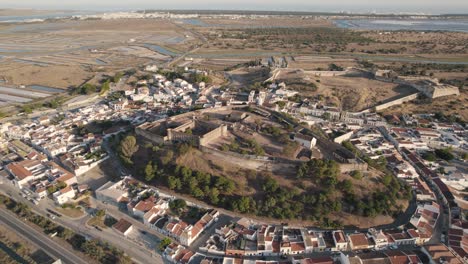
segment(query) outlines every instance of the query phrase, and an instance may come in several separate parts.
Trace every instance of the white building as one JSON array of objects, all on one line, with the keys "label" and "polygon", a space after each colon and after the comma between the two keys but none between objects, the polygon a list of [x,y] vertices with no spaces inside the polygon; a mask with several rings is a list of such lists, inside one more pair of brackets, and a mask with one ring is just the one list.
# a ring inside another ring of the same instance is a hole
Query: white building
[{"label": "white building", "polygon": [[56,203],[60,205],[64,204],[71,201],[75,196],[76,194],[74,190],[71,186],[68,186],[54,193],[53,194],[53,198]]},{"label": "white building", "polygon": [[306,135],[300,133],[296,133],[294,137],[294,141],[298,142],[300,144],[305,147],[305,148],[310,149],[314,148],[317,142],[316,138]]}]

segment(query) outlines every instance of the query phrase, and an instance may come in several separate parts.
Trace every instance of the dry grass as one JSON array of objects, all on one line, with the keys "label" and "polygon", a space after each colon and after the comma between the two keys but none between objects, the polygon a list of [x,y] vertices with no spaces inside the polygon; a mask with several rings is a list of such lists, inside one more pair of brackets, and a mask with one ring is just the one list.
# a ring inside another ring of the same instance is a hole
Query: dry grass
[{"label": "dry grass", "polygon": [[104,223],[104,221],[105,217],[98,217],[96,216],[88,220],[86,224],[90,226],[96,226],[102,228],[107,228],[107,227]]},{"label": "dry grass", "polygon": [[71,218],[78,218],[83,216],[84,214],[84,212],[79,208],[66,208],[56,207],[55,210],[62,214]]},{"label": "dry grass", "polygon": [[41,85],[66,89],[70,86],[75,86],[80,84],[92,76],[93,74],[78,66],[60,66],[56,65],[47,67],[32,65],[26,65],[22,63],[12,62],[11,61],[10,68],[0,72],[0,76],[6,77],[9,81],[11,83],[18,85],[22,84],[25,85]]}]

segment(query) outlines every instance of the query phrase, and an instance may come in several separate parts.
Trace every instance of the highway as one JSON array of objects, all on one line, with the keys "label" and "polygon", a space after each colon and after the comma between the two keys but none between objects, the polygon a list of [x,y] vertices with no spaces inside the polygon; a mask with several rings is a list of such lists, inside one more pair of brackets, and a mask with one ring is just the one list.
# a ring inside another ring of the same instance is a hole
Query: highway
[{"label": "highway", "polygon": [[16,232],[39,247],[52,257],[56,259],[61,259],[62,263],[86,264],[87,262],[80,257],[76,255],[71,251],[63,247],[43,233],[38,231],[24,223],[19,219],[4,209],[0,209],[0,222],[5,225],[9,227]]}]

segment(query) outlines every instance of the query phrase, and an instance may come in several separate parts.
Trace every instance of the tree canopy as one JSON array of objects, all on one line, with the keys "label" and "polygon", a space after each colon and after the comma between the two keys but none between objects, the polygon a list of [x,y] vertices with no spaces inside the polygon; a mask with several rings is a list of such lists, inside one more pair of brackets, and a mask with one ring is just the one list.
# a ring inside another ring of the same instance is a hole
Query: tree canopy
[{"label": "tree canopy", "polygon": [[132,163],[131,159],[134,153],[138,151],[139,146],[137,145],[136,138],[133,136],[129,135],[124,138],[120,143],[119,148],[119,153],[122,159],[128,164],[132,164]]}]

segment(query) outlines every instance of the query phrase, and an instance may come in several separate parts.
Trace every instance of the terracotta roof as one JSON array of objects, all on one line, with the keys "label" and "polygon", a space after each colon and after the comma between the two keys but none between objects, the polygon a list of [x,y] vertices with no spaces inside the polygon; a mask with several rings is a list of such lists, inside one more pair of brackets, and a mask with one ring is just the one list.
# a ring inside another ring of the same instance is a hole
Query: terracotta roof
[{"label": "terracotta roof", "polygon": [[410,239],[411,238],[406,232],[402,231],[402,232],[389,233],[390,237],[391,235],[393,239],[396,240]]},{"label": "terracotta roof", "polygon": [[128,221],[122,218],[117,223],[113,225],[113,228],[122,233],[124,233],[133,226],[132,225],[129,221]]},{"label": "terracotta roof", "polygon": [[64,194],[69,192],[73,190],[71,186],[68,186],[60,190],[60,193]]},{"label": "terracotta roof", "polygon": [[419,236],[419,235],[416,230],[412,229],[408,229],[410,230],[407,230],[408,234],[412,237],[414,238],[418,238]]},{"label": "terracotta roof", "polygon": [[185,253],[186,255],[189,251],[188,249],[184,249],[182,250],[176,255],[174,259],[178,262],[185,256]]},{"label": "terracotta roof", "polygon": [[143,218],[148,219],[146,220],[151,220],[148,218],[150,218],[154,215],[158,215],[161,210],[155,207],[153,207],[153,208],[144,214]]},{"label": "terracotta roof", "polygon": [[348,236],[350,241],[351,242],[353,247],[357,247],[368,246],[369,244],[369,242],[367,238],[364,234],[360,233],[358,234],[353,234]]},{"label": "terracotta roof", "polygon": [[32,176],[32,173],[24,167],[17,163],[12,163],[7,165],[7,169],[17,178],[20,180],[22,180],[28,177]]},{"label": "terracotta roof", "polygon": [[74,177],[76,177],[72,174],[67,172],[66,173],[58,178],[57,181],[64,182],[69,180],[73,178]]},{"label": "terracotta roof", "polygon": [[185,254],[184,255],[180,261],[182,263],[188,263],[190,259],[194,254],[194,252],[190,251]]},{"label": "terracotta roof", "polygon": [[291,251],[296,251],[294,252],[303,251],[305,250],[305,247],[304,243],[291,243]]},{"label": "terracotta roof", "polygon": [[308,258],[301,260],[300,264],[332,264],[334,263],[333,259],[329,256],[324,256],[322,257],[316,257]]},{"label": "terracotta roof", "polygon": [[448,233],[449,235],[462,236],[463,236],[464,233],[462,229],[457,229],[451,228]]},{"label": "terracotta roof", "polygon": [[42,187],[41,188],[37,188],[35,192],[38,193],[45,192],[46,190],[46,188]]},{"label": "terracotta roof", "polygon": [[336,233],[335,231],[333,235],[334,237],[336,242],[339,243],[346,243],[346,240],[343,232],[341,231],[336,231]]},{"label": "terracotta roof", "polygon": [[155,205],[154,201],[154,197],[151,197],[143,201],[138,202],[134,208],[134,209],[142,212],[146,212],[152,209]]}]

